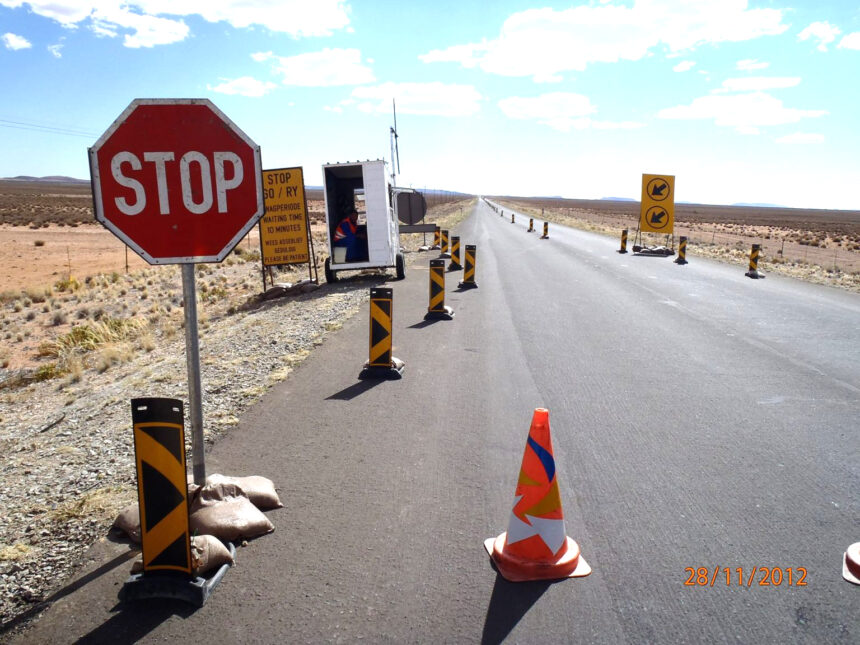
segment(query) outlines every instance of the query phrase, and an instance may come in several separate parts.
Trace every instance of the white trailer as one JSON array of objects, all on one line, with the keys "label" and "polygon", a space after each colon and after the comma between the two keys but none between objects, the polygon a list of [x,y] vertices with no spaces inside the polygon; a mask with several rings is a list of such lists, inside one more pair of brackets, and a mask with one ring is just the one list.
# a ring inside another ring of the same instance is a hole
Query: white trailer
[{"label": "white trailer", "polygon": [[[362,162],[329,164],[323,165],[324,194],[329,253],[330,257],[325,260],[324,271],[327,282],[335,282],[337,271],[395,267],[398,280],[405,277],[404,260],[399,241],[399,224],[392,202],[392,191],[388,183],[384,159]],[[349,249],[352,257],[347,257],[347,248],[336,244],[335,233],[338,227],[354,208],[359,216],[356,228],[357,244]]]}]

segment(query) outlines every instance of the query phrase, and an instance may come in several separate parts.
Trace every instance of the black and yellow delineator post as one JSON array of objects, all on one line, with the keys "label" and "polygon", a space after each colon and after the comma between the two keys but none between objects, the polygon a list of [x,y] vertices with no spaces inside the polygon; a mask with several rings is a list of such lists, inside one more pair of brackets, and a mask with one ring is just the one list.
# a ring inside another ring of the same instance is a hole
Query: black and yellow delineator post
[{"label": "black and yellow delineator post", "polygon": [[400,379],[405,368],[405,363],[392,355],[393,288],[373,287],[370,291],[369,354],[369,358],[359,376],[360,379]]},{"label": "black and yellow delineator post", "polygon": [[458,271],[464,269],[460,263],[460,238],[457,236],[451,236],[451,262],[448,267],[448,271]]},{"label": "black and yellow delineator post", "polygon": [[628,229],[623,229],[621,235],[621,244],[620,248],[618,252],[621,254],[627,254],[627,248]]},{"label": "black and yellow delineator post", "polygon": [[685,236],[681,236],[679,241],[678,256],[675,261],[675,263],[680,265],[684,265],[688,263],[686,259],[687,237]]},{"label": "black and yellow delineator post", "polygon": [[533,232],[534,230],[534,220],[535,219],[531,218],[529,220],[529,227],[527,231],[528,232]]},{"label": "black and yellow delineator post", "polygon": [[475,274],[476,252],[476,245],[465,245],[464,274],[464,278],[459,284],[458,289],[477,288],[478,286],[474,278]]},{"label": "black and yellow delineator post", "polygon": [[[122,588],[120,598],[124,601],[152,598],[166,598],[182,600],[201,607],[230,566],[225,564],[210,578],[192,577],[185,449],[182,401],[168,398],[138,398],[131,400],[135,457],[137,472],[143,567],[143,573],[132,575]],[[231,543],[227,548],[236,553]]]},{"label": "black and yellow delineator post", "polygon": [[513,211],[511,214],[511,223],[515,223],[515,214]]},{"label": "black and yellow delineator post", "polygon": [[439,226],[436,226],[434,230],[434,243],[430,250],[437,250],[441,248],[441,230]]},{"label": "black and yellow delineator post", "polygon": [[449,231],[444,229],[441,232],[441,250],[439,258],[450,258],[449,247]]},{"label": "black and yellow delineator post", "polygon": [[546,220],[543,225],[543,234],[540,239],[547,239],[549,238],[548,231],[548,223]]},{"label": "black and yellow delineator post", "polygon": [[765,278],[764,274],[758,272],[757,267],[761,248],[760,244],[753,244],[751,250],[749,264],[749,269],[745,276],[756,279]]},{"label": "black and yellow delineator post", "polygon": [[444,304],[445,296],[445,277],[444,273],[445,265],[444,259],[430,260],[429,281],[429,305],[425,320],[438,319],[445,319],[449,320],[454,317],[454,313],[452,309]]}]

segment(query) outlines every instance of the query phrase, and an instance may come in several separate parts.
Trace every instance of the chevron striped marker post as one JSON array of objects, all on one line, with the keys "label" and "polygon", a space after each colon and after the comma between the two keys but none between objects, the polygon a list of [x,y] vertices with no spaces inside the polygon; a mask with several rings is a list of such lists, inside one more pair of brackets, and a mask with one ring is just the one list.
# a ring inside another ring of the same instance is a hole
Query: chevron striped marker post
[{"label": "chevron striped marker post", "polygon": [[543,234],[540,239],[548,239],[549,237],[548,230],[548,223],[546,220],[543,225]]},{"label": "chevron striped marker post", "polygon": [[465,245],[464,274],[464,278],[459,284],[458,289],[477,288],[478,286],[474,278],[475,274],[476,254],[476,245]]},{"label": "chevron striped marker post", "polygon": [[441,230],[439,226],[436,226],[434,230],[434,242],[431,248],[433,250],[439,250],[441,247]]},{"label": "chevron striped marker post", "polygon": [[405,363],[392,355],[393,288],[375,287],[370,289],[370,318],[369,341],[369,358],[359,376],[360,379],[400,379],[405,368]]},{"label": "chevron striped marker post", "polygon": [[448,271],[459,271],[463,269],[462,265],[460,263],[460,238],[457,236],[451,236],[451,262],[448,267]]},{"label": "chevron striped marker post", "polygon": [[533,232],[534,230],[534,220],[535,219],[531,218],[529,220],[529,227],[527,231],[528,232]]},{"label": "chevron striped marker post", "polygon": [[628,252],[627,249],[628,229],[623,229],[621,235],[621,245],[618,253],[622,254],[626,254]]},{"label": "chevron striped marker post", "polygon": [[745,273],[746,276],[755,279],[764,278],[764,275],[758,272],[757,268],[760,251],[760,244],[753,244],[751,249],[748,272]]},{"label": "chevron striped marker post", "polygon": [[526,445],[516,490],[514,503],[507,531],[497,537],[485,540],[484,545],[502,577],[513,582],[543,580],[587,576],[593,571],[581,556],[579,545],[566,534],[550,432],[548,409],[538,408],[534,413]]},{"label": "chevron striped marker post", "polygon": [[680,265],[684,265],[688,263],[686,259],[687,237],[681,235],[679,243],[678,256],[675,261],[675,263]]},{"label": "chevron striped marker post", "polygon": [[451,307],[445,306],[444,302],[445,296],[445,261],[440,259],[430,261],[429,280],[429,304],[428,311],[425,316],[425,320],[442,319],[450,320],[454,317],[454,313]]},{"label": "chevron striped marker post", "polygon": [[[120,590],[120,600],[125,601],[158,598],[179,599],[199,607],[203,605],[230,565],[224,565],[209,579],[192,576],[187,485],[187,467],[185,453],[183,404],[181,400],[165,398],[137,398],[131,400],[134,446],[138,485],[143,573],[133,574]],[[235,553],[233,546],[229,545],[230,553]]]},{"label": "chevron striped marker post", "polygon": [[440,258],[450,259],[449,246],[449,231],[444,228],[441,232],[441,251],[439,257]]},{"label": "chevron striped marker post", "polygon": [[511,214],[511,223],[515,223],[515,214],[513,211]]}]

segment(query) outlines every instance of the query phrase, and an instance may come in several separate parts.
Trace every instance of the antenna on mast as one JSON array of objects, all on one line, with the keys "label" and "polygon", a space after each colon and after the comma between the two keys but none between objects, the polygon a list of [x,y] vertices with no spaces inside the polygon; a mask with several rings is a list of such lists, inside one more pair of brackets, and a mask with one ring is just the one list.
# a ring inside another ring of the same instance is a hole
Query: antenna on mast
[{"label": "antenna on mast", "polygon": [[[399,150],[398,140],[399,136],[397,132],[396,115],[396,105],[394,97],[392,100],[394,125],[390,129],[391,161],[391,173],[392,185],[396,187],[396,176],[400,173]],[[395,164],[395,158],[396,160],[396,167]]]}]

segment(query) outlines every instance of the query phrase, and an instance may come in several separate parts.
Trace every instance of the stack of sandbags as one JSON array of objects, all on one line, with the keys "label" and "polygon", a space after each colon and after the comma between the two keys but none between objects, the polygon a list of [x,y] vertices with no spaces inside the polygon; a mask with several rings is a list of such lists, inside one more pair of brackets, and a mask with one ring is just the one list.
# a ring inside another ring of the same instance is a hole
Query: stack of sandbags
[{"label": "stack of sandbags", "polygon": [[235,484],[224,481],[212,483],[208,483],[198,492],[189,508],[189,517],[190,529],[192,533],[213,535],[225,541],[234,541],[240,538],[252,538],[273,531],[274,527],[268,519],[251,501],[242,488]]},{"label": "stack of sandbags", "polygon": [[[274,531],[274,526],[261,511],[283,507],[271,479],[258,476],[235,477],[213,474],[207,478],[203,487],[188,482],[189,526],[192,537],[191,541],[192,563],[195,575],[199,575],[233,560],[223,542],[230,542],[240,539],[249,539]],[[113,526],[138,544],[141,540],[139,505],[134,503],[122,511],[116,519]]]}]

